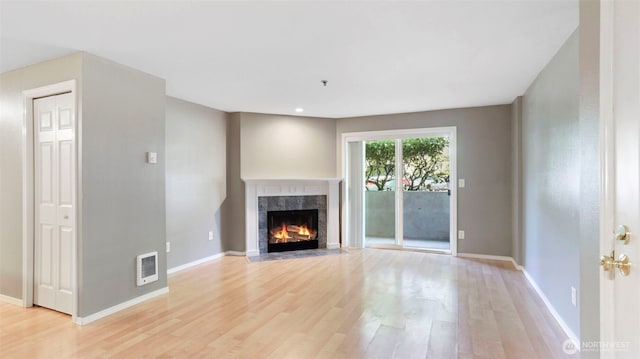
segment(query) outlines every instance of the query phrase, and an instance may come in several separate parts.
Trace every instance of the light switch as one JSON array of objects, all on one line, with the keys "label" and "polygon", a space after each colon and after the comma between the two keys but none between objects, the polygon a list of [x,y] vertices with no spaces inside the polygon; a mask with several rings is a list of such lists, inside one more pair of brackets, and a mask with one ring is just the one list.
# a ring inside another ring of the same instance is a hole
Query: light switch
[{"label": "light switch", "polygon": [[147,152],[147,163],[152,164],[156,164],[157,162],[157,153],[155,152]]},{"label": "light switch", "polygon": [[460,188],[464,188],[465,186],[465,180],[463,179],[459,179],[458,182],[458,187]]}]

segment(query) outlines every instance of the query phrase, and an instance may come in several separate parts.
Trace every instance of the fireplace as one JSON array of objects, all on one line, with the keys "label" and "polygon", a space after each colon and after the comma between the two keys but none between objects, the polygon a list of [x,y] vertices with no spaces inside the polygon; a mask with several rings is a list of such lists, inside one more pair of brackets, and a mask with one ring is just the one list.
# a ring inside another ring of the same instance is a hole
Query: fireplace
[{"label": "fireplace", "polygon": [[320,195],[313,196],[264,196],[258,198],[258,224],[260,253],[278,252],[304,249],[327,248],[327,221],[326,196]]},{"label": "fireplace", "polygon": [[[318,249],[333,249],[340,248],[339,213],[339,187],[340,179],[328,178],[324,179],[243,179],[245,183],[246,249],[246,256],[252,256],[269,253],[269,220],[268,212],[317,210],[317,222],[311,221],[306,226],[316,226],[317,233],[309,238],[315,237]],[[282,231],[282,221],[278,220],[273,226],[280,227],[275,231]],[[299,242],[300,245],[307,245],[304,234]],[[300,219],[294,220],[293,226],[301,224],[297,221],[305,222]]]},{"label": "fireplace", "polygon": [[267,252],[277,252],[308,249],[315,249],[319,247],[318,234],[318,209],[313,209],[309,210],[299,210],[267,211],[267,227],[268,243]]}]

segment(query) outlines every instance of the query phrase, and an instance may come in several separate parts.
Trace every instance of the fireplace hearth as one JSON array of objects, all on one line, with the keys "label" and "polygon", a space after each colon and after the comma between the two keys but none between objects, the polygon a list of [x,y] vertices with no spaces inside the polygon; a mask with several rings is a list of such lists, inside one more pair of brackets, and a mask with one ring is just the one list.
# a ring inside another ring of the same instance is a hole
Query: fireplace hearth
[{"label": "fireplace hearth", "polygon": [[277,252],[318,248],[318,209],[313,209],[309,210],[267,211],[268,236],[268,252]]}]

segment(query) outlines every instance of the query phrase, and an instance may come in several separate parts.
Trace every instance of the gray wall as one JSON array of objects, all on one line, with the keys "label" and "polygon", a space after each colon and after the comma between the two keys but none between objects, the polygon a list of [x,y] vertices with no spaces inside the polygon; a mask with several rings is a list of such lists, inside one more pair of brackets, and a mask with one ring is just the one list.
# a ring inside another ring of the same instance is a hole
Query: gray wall
[{"label": "gray wall", "polygon": [[77,81],[78,103],[82,98],[82,53],[76,53],[71,55],[12,71],[0,74],[0,257],[0,295],[22,299],[22,227],[23,217],[22,196],[23,192],[22,179],[22,132],[24,108],[24,100],[22,96],[22,91],[74,79]]},{"label": "gray wall", "polygon": [[[165,242],[166,233],[165,210],[165,82],[161,79],[86,53],[83,60],[82,145],[82,177],[80,265],[80,289],[79,316],[83,317],[150,292],[167,286]],[[135,265],[136,255],[158,250],[159,258],[159,281],[137,288]],[[154,165],[145,163],[146,151],[158,152],[158,163]]]},{"label": "gray wall", "polygon": [[[403,192],[403,238],[419,239],[450,242],[450,197],[447,192],[434,192],[425,191],[421,192]],[[395,191],[365,191],[365,236],[395,238]]]},{"label": "gray wall", "polygon": [[[579,101],[578,38],[577,31],[567,41],[524,94],[522,106],[522,139],[523,181],[522,194],[523,204],[524,258],[525,268],[570,328],[578,334],[580,321],[578,309],[571,304],[571,285],[579,290],[580,282],[580,273],[579,235],[577,231],[580,226],[580,161],[581,153],[580,128],[578,119]],[[598,196],[597,191],[592,194]]]},{"label": "gray wall", "polygon": [[[600,224],[599,192],[600,186],[599,135],[599,99],[600,17],[600,1],[580,0],[579,50],[580,92],[579,127],[579,138],[581,146],[580,161],[580,196],[579,220],[580,285],[578,296],[580,319],[580,327],[577,333],[583,341],[599,342],[600,338],[599,316],[600,312],[599,289],[600,267],[593,264],[599,262],[599,238]],[[599,358],[599,352],[581,352],[581,358]]]},{"label": "gray wall", "polygon": [[524,251],[522,225],[523,221],[522,200],[522,183],[523,179],[522,174],[522,103],[523,99],[520,95],[514,101],[511,106],[512,116],[512,170],[512,257],[518,264],[523,265],[524,255]]},{"label": "gray wall", "polygon": [[[222,203],[226,196],[226,128],[228,115],[226,113],[171,97],[167,97],[166,108],[166,195],[167,241],[171,243],[171,251],[167,255],[168,268],[175,267],[222,252],[220,215]],[[213,231],[214,239],[210,242],[208,238],[209,231]]]},{"label": "gray wall", "polygon": [[229,115],[227,123],[227,133],[226,144],[227,148],[226,171],[227,195],[222,206],[222,238],[223,248],[228,251],[232,251],[245,252],[245,187],[244,183],[241,179],[241,113],[233,113]]},{"label": "gray wall", "polygon": [[338,150],[336,167],[341,163],[342,150],[341,135],[346,132],[457,126],[458,178],[466,179],[466,187],[458,190],[458,228],[465,231],[465,240],[458,240],[458,251],[462,253],[472,253],[507,256],[512,255],[511,224],[511,109],[509,105],[494,106],[375,116],[340,119],[337,122]]}]

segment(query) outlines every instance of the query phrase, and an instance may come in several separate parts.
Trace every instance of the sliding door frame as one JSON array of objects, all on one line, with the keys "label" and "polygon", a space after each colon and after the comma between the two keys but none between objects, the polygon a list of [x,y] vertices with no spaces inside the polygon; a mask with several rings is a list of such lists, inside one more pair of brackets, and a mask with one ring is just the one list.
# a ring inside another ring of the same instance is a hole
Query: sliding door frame
[{"label": "sliding door frame", "polygon": [[[445,136],[449,137],[450,159],[450,215],[449,238],[451,255],[457,256],[457,129],[454,125],[450,127],[441,127],[395,130],[352,132],[342,133],[342,172],[344,176],[343,187],[344,200],[342,209],[343,217],[342,222],[345,246],[350,247],[352,243],[364,243],[364,238],[352,238],[353,235],[365,236],[364,221],[365,212],[364,203],[364,197],[352,191],[364,191],[363,186],[353,185],[359,183],[364,179],[355,179],[352,173],[351,155],[349,151],[349,143],[356,142],[384,140],[393,140],[411,138],[417,138]],[[397,210],[402,208],[402,196],[396,193],[396,210],[395,231],[396,235],[402,234],[403,224],[402,211]],[[396,191],[402,188],[398,175],[401,171],[397,163],[400,159],[396,155]],[[364,156],[362,156],[362,170],[353,172],[364,173]],[[396,147],[396,154],[403,149]]]}]

